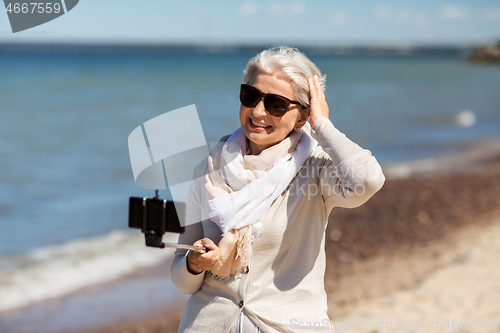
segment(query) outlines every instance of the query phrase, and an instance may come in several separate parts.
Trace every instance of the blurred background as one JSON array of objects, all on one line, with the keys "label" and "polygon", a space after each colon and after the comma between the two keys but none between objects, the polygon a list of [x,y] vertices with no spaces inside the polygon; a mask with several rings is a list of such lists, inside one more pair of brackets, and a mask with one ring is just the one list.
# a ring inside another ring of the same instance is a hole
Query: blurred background
[{"label": "blurred background", "polygon": [[[500,299],[498,287],[494,293],[485,291],[476,300],[490,311],[478,313],[466,307],[446,311],[447,302],[462,300],[447,294],[435,301],[436,313],[425,302],[420,312],[401,305],[413,296],[390,296],[420,285],[454,253],[466,253],[465,248],[428,249],[436,243],[463,244],[449,239],[472,225],[483,228],[495,226],[499,205],[498,169],[500,133],[500,3],[494,0],[406,1],[220,1],[110,1],[83,0],[69,13],[35,28],[13,34],[5,11],[0,11],[0,332],[69,332],[73,330],[126,325],[151,332],[174,330],[184,299],[169,282],[169,267],[172,251],[145,248],[140,232],[127,231],[129,197],[155,194],[135,185],[129,160],[127,138],[131,131],[151,118],[186,105],[196,104],[206,139],[210,143],[238,128],[239,86],[247,60],[270,45],[289,45],[303,50],[327,77],[326,96],[333,124],[354,141],[373,152],[386,171],[388,184],[365,208],[331,215],[327,246],[329,264],[326,278],[331,318],[340,320],[354,315],[381,318],[377,301],[402,309],[397,316],[415,321],[443,316],[451,312],[500,321],[500,310],[490,298]],[[382,264],[395,280],[380,276],[379,294],[367,286],[374,281],[355,280],[357,293],[343,284],[361,271],[371,277],[369,268]],[[407,257],[430,252],[439,254],[414,266],[411,284],[398,284],[397,272]],[[158,325],[145,328],[151,314],[158,314]],[[439,290],[427,288],[424,296]],[[500,278],[496,270],[487,276]]]}]

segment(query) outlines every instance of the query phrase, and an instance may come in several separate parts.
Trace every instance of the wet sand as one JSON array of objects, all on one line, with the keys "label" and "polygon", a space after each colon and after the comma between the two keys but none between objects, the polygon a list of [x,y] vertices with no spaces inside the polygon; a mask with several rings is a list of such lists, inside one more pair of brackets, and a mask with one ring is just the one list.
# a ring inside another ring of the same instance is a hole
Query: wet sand
[{"label": "wet sand", "polygon": [[[411,164],[411,178],[402,178],[400,174],[388,172],[388,179],[383,189],[364,205],[355,209],[334,209],[330,217],[326,240],[327,266],[325,285],[328,295],[329,315],[333,323],[358,322],[358,327],[337,327],[336,331],[352,332],[411,331],[429,331],[464,332],[468,330],[452,329],[452,319],[465,319],[500,320],[500,269],[498,265],[500,252],[500,155],[484,154],[462,163],[451,162],[450,168],[442,167],[447,159],[432,162],[440,166],[436,172],[423,168],[419,170],[418,163]],[[64,331],[75,333],[89,332],[94,333],[157,333],[176,332],[186,298],[179,297],[139,316],[132,316],[103,324],[87,323],[85,328]],[[148,290],[148,279],[158,278],[158,273],[169,279],[166,272],[167,263],[163,268],[144,277],[144,290]],[[395,329],[398,322],[404,324],[421,322],[423,327]],[[393,329],[373,327],[382,321],[392,323]],[[113,316],[114,308],[100,308]],[[429,326],[438,320],[439,330]],[[451,319],[449,328],[444,327],[447,319]],[[372,323],[371,327],[366,326],[368,321]],[[42,332],[35,329],[30,332]]]}]

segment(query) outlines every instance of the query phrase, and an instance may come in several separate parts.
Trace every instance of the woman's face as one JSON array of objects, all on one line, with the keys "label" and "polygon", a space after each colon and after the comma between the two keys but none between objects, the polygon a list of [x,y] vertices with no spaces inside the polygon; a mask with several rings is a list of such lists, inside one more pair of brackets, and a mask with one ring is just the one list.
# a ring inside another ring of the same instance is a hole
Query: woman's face
[{"label": "woman's face", "polygon": [[[301,113],[298,105],[290,104],[288,113],[287,111],[283,117],[278,117],[272,116],[265,111],[263,98],[254,109],[240,105],[240,122],[243,130],[250,142],[250,155],[259,155],[261,151],[282,141],[296,127],[302,127],[307,120],[308,113],[305,110]],[[291,100],[295,100],[294,90],[290,82],[277,77],[276,73],[272,75],[258,72],[248,83],[262,92],[268,94],[277,94],[285,97]],[[254,124],[265,125],[266,127],[258,126]]]}]

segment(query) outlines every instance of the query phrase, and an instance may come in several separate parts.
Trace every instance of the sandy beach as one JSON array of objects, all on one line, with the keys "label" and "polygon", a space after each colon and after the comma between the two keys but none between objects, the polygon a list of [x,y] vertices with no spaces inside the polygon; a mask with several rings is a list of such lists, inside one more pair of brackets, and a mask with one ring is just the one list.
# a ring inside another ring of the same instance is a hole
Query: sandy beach
[{"label": "sandy beach", "polygon": [[[453,168],[422,169],[417,162],[402,167],[408,172],[405,177],[387,168],[388,179],[383,189],[364,205],[356,209],[333,209],[327,231],[326,251],[328,260],[325,284],[329,299],[329,315],[336,332],[474,332],[485,329],[487,322],[490,327],[486,332],[500,331],[494,328],[495,320],[500,324],[500,270],[499,266],[500,244],[500,154],[494,149],[495,154],[476,154],[465,163],[450,162]],[[176,294],[163,303],[159,300],[153,310],[138,311],[139,315],[122,317],[103,323],[86,322],[85,327],[63,331],[74,333],[90,332],[95,333],[157,333],[176,332],[186,297]],[[143,273],[140,279],[145,291],[154,279],[169,279],[169,262]],[[111,318],[118,308],[100,306],[95,301],[94,305]],[[109,287],[79,292],[95,298]],[[449,157],[432,162],[442,167]],[[27,332],[44,332],[34,327]]]}]

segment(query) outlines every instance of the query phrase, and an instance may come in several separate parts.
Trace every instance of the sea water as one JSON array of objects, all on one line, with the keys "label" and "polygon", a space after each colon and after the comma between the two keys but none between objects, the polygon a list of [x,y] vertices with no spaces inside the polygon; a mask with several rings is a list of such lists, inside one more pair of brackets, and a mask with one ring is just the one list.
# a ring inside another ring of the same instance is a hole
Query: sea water
[{"label": "sea water", "polygon": [[[159,263],[168,256],[162,250],[146,248],[139,230],[128,230],[128,197],[155,194],[135,186],[128,154],[127,138],[131,131],[153,117],[190,104],[196,105],[207,142],[213,142],[239,127],[239,88],[246,63],[253,54],[246,52],[213,54],[204,52],[163,53],[119,52],[111,50],[80,52],[0,52],[0,312],[65,294],[87,285],[113,279],[142,267]],[[500,68],[486,65],[473,65],[458,57],[355,57],[311,54],[311,58],[327,77],[326,95],[332,122],[350,138],[373,153],[381,163],[437,156],[458,151],[464,142],[500,137]],[[160,191],[161,196],[168,197],[168,191]]]}]

